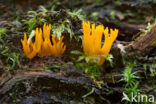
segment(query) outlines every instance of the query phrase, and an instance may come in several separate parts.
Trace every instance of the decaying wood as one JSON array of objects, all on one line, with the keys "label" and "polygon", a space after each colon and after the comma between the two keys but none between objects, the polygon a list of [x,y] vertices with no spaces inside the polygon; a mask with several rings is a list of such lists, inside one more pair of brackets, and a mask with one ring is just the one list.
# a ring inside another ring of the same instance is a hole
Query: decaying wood
[{"label": "decaying wood", "polygon": [[151,51],[155,50],[156,46],[156,26],[154,26],[151,30],[151,31],[147,33],[143,36],[138,37],[138,39],[132,43],[128,45],[125,49],[128,53],[129,55],[136,54],[140,54],[145,55],[146,54],[150,54]]},{"label": "decaying wood", "polygon": [[[37,72],[25,72],[15,75],[7,77],[8,76],[3,76],[3,78],[0,78],[0,104],[5,103],[11,104],[9,103],[12,102],[12,97],[9,95],[12,94],[13,96],[21,100],[16,104],[33,104],[37,101],[41,103],[41,102],[53,104],[54,103],[59,103],[63,104],[71,102],[68,100],[70,99],[74,102],[81,102],[83,101],[82,96],[89,92],[92,88],[93,87],[95,88],[96,86],[91,79],[87,77],[83,74],[81,73],[73,67],[71,66],[66,66],[68,67],[61,68],[59,72],[52,72],[54,71],[48,72],[43,71]],[[96,92],[94,92],[95,98],[99,96]],[[23,97],[26,96],[28,97]]]}]

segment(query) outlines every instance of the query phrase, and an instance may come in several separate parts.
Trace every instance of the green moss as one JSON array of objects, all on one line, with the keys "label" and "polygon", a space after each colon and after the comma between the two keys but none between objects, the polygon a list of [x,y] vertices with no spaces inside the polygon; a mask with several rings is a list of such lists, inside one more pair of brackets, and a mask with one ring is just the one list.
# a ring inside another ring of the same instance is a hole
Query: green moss
[{"label": "green moss", "polygon": [[6,34],[7,30],[6,28],[0,28],[0,36],[4,34]]}]

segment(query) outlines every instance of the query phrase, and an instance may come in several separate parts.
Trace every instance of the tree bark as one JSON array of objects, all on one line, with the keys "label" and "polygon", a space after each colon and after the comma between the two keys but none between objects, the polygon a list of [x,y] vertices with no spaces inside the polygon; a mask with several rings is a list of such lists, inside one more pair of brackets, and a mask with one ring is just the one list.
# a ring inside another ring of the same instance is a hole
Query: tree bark
[{"label": "tree bark", "polygon": [[146,54],[150,54],[152,51],[156,49],[156,26],[153,26],[153,28],[143,36],[138,37],[138,39],[134,41],[134,42],[129,44],[125,49],[126,51],[129,55],[138,54],[145,55]]}]

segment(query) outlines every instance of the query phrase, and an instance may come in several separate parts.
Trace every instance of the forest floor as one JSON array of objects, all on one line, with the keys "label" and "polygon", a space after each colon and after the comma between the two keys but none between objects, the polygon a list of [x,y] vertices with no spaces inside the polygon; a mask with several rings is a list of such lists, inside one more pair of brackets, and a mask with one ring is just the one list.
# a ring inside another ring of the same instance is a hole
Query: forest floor
[{"label": "forest floor", "polygon": [[[122,104],[120,103],[127,104],[137,103],[138,102],[126,101],[121,101],[124,92],[130,100],[132,97],[132,93],[138,97],[135,98],[140,100],[140,104],[156,104],[156,45],[154,41],[151,46],[144,44],[139,48],[140,50],[136,51],[130,46],[139,41],[140,38],[150,34],[154,34],[153,42],[156,38],[156,34],[152,33],[154,30],[156,18],[156,2],[151,0],[138,0],[134,1],[126,0],[76,0],[64,0],[63,2],[60,0],[37,0],[28,0],[24,1],[16,0],[2,0],[0,3],[0,104]],[[98,25],[102,24],[106,27],[113,28],[117,28],[119,31],[118,37],[114,43],[109,55],[102,66],[96,65],[98,64],[86,62],[87,57],[83,55],[82,40],[83,33],[82,26],[82,21],[89,21]],[[63,41],[67,48],[64,54],[58,58],[53,56],[41,57],[37,56],[30,60],[24,55],[21,40],[24,36],[24,33],[29,34],[38,27],[42,27],[44,23],[52,25],[52,31],[57,34],[64,36]],[[147,95],[147,99],[138,98],[142,95]],[[147,48],[144,50],[144,45]],[[154,101],[152,97],[155,97]]]}]

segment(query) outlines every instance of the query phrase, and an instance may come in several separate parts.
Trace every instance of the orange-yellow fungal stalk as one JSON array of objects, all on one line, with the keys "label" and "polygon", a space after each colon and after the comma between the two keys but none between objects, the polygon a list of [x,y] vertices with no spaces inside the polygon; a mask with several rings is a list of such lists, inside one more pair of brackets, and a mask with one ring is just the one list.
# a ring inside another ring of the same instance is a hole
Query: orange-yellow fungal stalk
[{"label": "orange-yellow fungal stalk", "polygon": [[[83,35],[84,33],[83,38],[83,50],[85,54],[91,56],[93,60],[97,62],[100,66],[101,65],[104,63],[106,57],[109,53],[113,43],[117,37],[118,33],[118,29],[112,30],[114,29],[110,29],[110,34],[107,26],[105,29],[103,25],[99,25],[95,27],[95,24],[92,24],[92,28],[90,25],[90,22],[84,22],[83,20]],[[102,43],[102,40],[104,34],[104,43]]]},{"label": "orange-yellow fungal stalk", "polygon": [[59,41],[57,37],[54,37],[53,33],[51,37],[50,35],[51,27],[50,23],[49,25],[44,24],[43,27],[43,34],[41,28],[36,28],[36,31],[35,40],[36,41],[32,42],[31,38],[30,41],[28,41],[27,36],[24,32],[24,40],[21,40],[21,41],[23,48],[24,54],[30,59],[31,59],[37,55],[37,53],[40,57],[45,56],[61,56],[64,52],[66,48],[66,47],[63,42],[63,35]]}]

